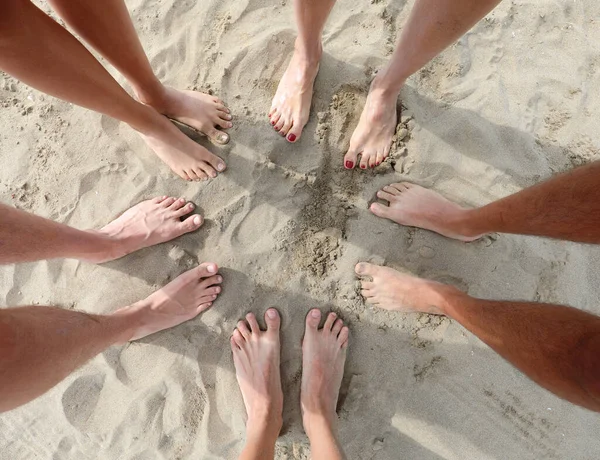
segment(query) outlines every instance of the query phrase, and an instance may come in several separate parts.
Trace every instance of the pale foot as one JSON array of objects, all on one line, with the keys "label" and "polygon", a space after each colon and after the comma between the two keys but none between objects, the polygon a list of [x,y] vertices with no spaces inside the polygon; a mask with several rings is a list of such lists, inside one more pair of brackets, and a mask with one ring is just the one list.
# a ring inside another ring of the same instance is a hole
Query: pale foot
[{"label": "pale foot", "polygon": [[239,321],[230,340],[237,380],[242,394],[248,418],[247,423],[247,438],[258,437],[266,434],[273,438],[277,437],[282,426],[283,397],[280,373],[280,318],[277,310],[271,308],[265,313],[266,331],[261,331],[254,313],[248,313],[245,321]]},{"label": "pale foot", "polygon": [[218,128],[228,129],[232,127],[232,117],[229,110],[219,98],[201,92],[186,90],[178,90],[164,86],[160,97],[149,98],[138,94],[140,100],[167,117],[191,127],[210,138],[214,143],[225,144],[229,141],[229,135]]},{"label": "pale foot", "polygon": [[448,299],[453,296],[465,296],[462,292],[451,286],[407,275],[390,268],[363,262],[356,265],[355,272],[359,277],[370,278],[361,280],[361,293],[367,302],[383,309],[405,312],[417,312],[444,315],[447,308]]},{"label": "pale foot", "polygon": [[322,313],[317,309],[312,309],[306,317],[305,333],[302,346],[303,354],[303,369],[301,389],[301,406],[305,431],[310,437],[312,428],[319,429],[324,425],[329,428],[335,427],[337,418],[336,407],[343,375],[349,336],[349,328],[345,327],[342,320],[337,318],[335,313],[329,313],[322,329],[318,329]]},{"label": "pale foot", "polygon": [[198,229],[203,223],[202,217],[198,215],[192,215],[182,221],[181,218],[191,213],[194,209],[194,205],[182,198],[178,199],[164,196],[142,202],[125,211],[122,215],[98,231],[90,231],[91,233],[105,237],[110,243],[110,249],[104,253],[91,255],[85,259],[95,263],[101,263],[119,258],[143,248],[151,246],[171,240],[181,235]]},{"label": "pale foot", "polygon": [[139,133],[142,137],[159,158],[167,164],[177,175],[186,180],[203,180],[216,177],[218,172],[225,171],[225,164],[223,160],[189,138],[184,134],[167,118],[152,109],[147,109],[153,112],[152,120],[153,130]]},{"label": "pale foot", "polygon": [[309,56],[297,48],[278,86],[269,114],[270,123],[279,134],[285,137],[290,142],[295,142],[300,138],[303,129],[309,118],[314,82],[318,72],[321,51],[315,56]]},{"label": "pale foot", "polygon": [[450,201],[433,191],[414,184],[404,182],[389,185],[377,192],[377,197],[389,202],[389,206],[385,206],[379,203],[373,203],[369,209],[376,215],[391,220],[401,225],[417,227],[433,231],[447,237],[466,242],[474,241],[484,234],[474,234],[465,224],[468,210]]},{"label": "pale foot", "polygon": [[222,278],[218,273],[218,266],[213,263],[204,263],[182,274],[168,284],[145,299],[132,305],[116,311],[113,315],[127,315],[134,319],[134,327],[130,340],[136,340],[165,329],[173,327],[192,319],[210,307],[221,291],[220,285]]},{"label": "pale foot", "polygon": [[[397,102],[398,94],[378,88],[374,80],[371,87],[358,124],[351,138],[349,149],[344,158],[344,168],[353,169],[358,163],[361,169],[372,168],[380,164],[389,154],[397,122]],[[359,154],[361,156],[360,163],[358,161]]]}]

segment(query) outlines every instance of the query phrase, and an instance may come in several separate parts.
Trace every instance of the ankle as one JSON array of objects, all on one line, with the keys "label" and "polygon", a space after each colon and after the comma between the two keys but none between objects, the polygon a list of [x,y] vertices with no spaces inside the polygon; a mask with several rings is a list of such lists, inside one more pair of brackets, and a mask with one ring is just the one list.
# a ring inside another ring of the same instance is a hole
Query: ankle
[{"label": "ankle", "polygon": [[308,66],[314,66],[318,65],[321,59],[323,51],[322,44],[320,41],[314,42],[301,41],[298,37],[295,42],[294,51],[294,56],[298,58]]},{"label": "ankle", "polygon": [[373,79],[371,83],[369,93],[378,94],[386,98],[395,98],[399,97],[401,89],[405,82],[405,79],[394,75],[390,75],[388,71],[384,69],[378,72]]},{"label": "ankle", "polygon": [[475,217],[478,213],[478,208],[470,209],[462,208],[461,210],[456,212],[453,216],[450,216],[447,222],[456,232],[458,234],[467,238],[476,238],[484,235],[489,232],[478,227],[475,224],[476,220]]},{"label": "ankle", "polygon": [[87,230],[85,238],[91,238],[85,245],[87,249],[81,252],[77,258],[88,262],[99,263],[108,262],[124,255],[125,254],[120,254],[120,244],[113,238],[99,231],[91,230]]},{"label": "ankle", "polygon": [[275,439],[279,436],[283,423],[282,414],[269,408],[263,411],[256,411],[252,414],[249,415],[246,425],[246,435],[248,439],[264,438]]},{"label": "ankle", "polygon": [[304,429],[308,437],[310,438],[318,433],[334,433],[337,425],[337,414],[334,412],[320,411],[322,412],[305,412],[303,415],[303,423]]},{"label": "ankle", "polygon": [[168,104],[169,96],[169,89],[157,80],[153,84],[147,85],[144,87],[132,87],[138,101],[147,106],[151,107],[160,113],[164,112]]}]

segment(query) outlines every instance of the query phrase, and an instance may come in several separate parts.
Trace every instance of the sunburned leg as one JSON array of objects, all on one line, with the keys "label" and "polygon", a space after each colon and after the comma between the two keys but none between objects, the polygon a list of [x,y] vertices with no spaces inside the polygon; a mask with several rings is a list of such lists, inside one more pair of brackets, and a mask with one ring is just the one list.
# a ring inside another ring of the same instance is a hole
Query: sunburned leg
[{"label": "sunburned leg", "polygon": [[256,318],[252,312],[246,316],[246,321],[240,321],[230,339],[237,379],[247,412],[247,421],[246,444],[240,457],[242,459],[273,459],[275,444],[282,426],[283,395],[281,386],[280,367],[280,318],[278,312],[272,308],[265,313],[266,331],[261,331]]},{"label": "sunburned leg", "polygon": [[184,135],[167,118],[151,108],[132,99],[90,53],[69,33],[30,2],[25,0],[7,0],[0,3],[0,69],[14,76],[27,84],[51,95],[99,112],[125,122],[139,132],[153,150],[176,174],[187,180],[198,180],[216,176],[217,172],[225,169],[224,162]]},{"label": "sunburned leg", "polygon": [[389,268],[360,262],[356,267],[356,273],[362,278],[362,294],[367,302],[381,308],[403,312],[420,312],[446,315],[457,321],[537,383],[559,396],[571,402],[595,411],[600,411],[600,317],[570,307],[526,302],[491,301],[472,298],[453,287],[403,274]]},{"label": "sunburned leg", "polygon": [[396,107],[401,88],[408,77],[420,69],[438,54],[464,34],[498,4],[501,0],[416,0],[407,22],[398,41],[396,48],[387,66],[379,72],[373,81],[359,123],[352,136],[349,149],[344,158],[344,166],[348,169],[353,169],[358,163],[362,169],[378,165],[388,156],[397,121]]},{"label": "sunburned leg", "polygon": [[298,36],[296,40],[294,53],[277,89],[269,114],[270,123],[276,130],[290,142],[295,142],[300,138],[302,131],[308,120],[313,92],[313,85],[318,71],[322,50],[321,37],[326,20],[336,0],[294,0],[294,8],[296,21],[298,29]]},{"label": "sunburned leg", "polygon": [[181,275],[173,281],[144,300],[119,310],[110,315],[94,315],[52,307],[30,306],[0,310],[0,411],[11,410],[43,394],[87,361],[110,346],[141,338],[155,332],[175,326],[193,318],[211,306],[220,291],[221,276],[217,274],[218,267],[211,263],[205,263]]},{"label": "sunburned leg", "polygon": [[449,237],[466,241],[471,241],[487,233],[496,232],[542,236],[586,243],[600,243],[600,190],[598,186],[600,179],[600,161],[580,167],[482,207],[473,209],[465,209],[447,200],[437,193],[414,184],[402,183],[388,186],[378,193],[378,197],[389,202],[387,207],[377,203],[371,204],[371,211],[378,216],[390,219],[402,225],[415,226],[434,231]]},{"label": "sunburned leg", "polygon": [[56,258],[74,258],[96,263],[100,263],[119,258],[142,248],[168,241],[199,228],[203,222],[201,216],[193,215],[181,220],[193,211],[194,205],[186,202],[183,198],[159,197],[138,204],[101,229],[82,231],[0,204],[0,212],[2,216],[0,223],[0,264],[16,263]]},{"label": "sunburned leg", "polygon": [[228,142],[229,136],[218,128],[228,128],[232,127],[230,112],[217,97],[193,91],[181,91],[163,86],[151,69],[123,0],[105,0],[101,2],[94,0],[48,0],[54,9],[76,33],[97,50],[128,79],[139,99],[164,115],[194,128],[210,137],[213,141],[223,144]]},{"label": "sunburned leg", "polygon": [[311,458],[318,460],[332,460],[345,458],[342,448],[337,437],[337,420],[336,407],[343,374],[349,335],[349,331],[335,313],[329,313],[322,329],[318,329],[321,318],[321,312],[317,309],[312,309],[307,316],[305,334],[302,345],[303,353],[303,370],[301,392],[301,404],[304,428],[310,440],[311,448]]}]

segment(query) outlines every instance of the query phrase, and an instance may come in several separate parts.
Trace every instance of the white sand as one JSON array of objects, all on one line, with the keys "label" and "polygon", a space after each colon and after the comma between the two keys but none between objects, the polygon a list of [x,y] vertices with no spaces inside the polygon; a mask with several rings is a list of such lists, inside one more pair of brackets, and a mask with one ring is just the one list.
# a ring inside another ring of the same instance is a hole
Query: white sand
[{"label": "white sand", "polygon": [[600,114],[600,8],[595,0],[506,2],[407,84],[401,96],[411,116],[409,136],[395,150],[396,170],[347,173],[341,161],[362,105],[372,70],[384,63],[411,6],[403,1],[338,1],[325,31],[325,54],[316,84],[312,115],[300,144],[290,145],[272,131],[265,116],[293,46],[294,28],[291,1],[135,0],[127,1],[152,64],[162,81],[180,88],[213,89],[235,113],[232,142],[224,148],[210,147],[228,162],[228,172],[208,184],[186,183],[171,174],[127,125],[44,95],[8,77],[0,76],[0,201],[79,228],[98,227],[141,199],[166,194],[191,198],[208,220],[202,231],[99,267],[70,260],[5,266],[0,271],[1,305],[52,304],[104,314],[146,295],[199,261],[212,260],[224,267],[224,293],[211,310],[191,322],[124,347],[107,350],[36,401],[0,417],[0,459],[232,459],[243,444],[244,409],[235,380],[228,339],[235,324],[248,310],[260,314],[275,305],[283,316],[282,372],[285,391],[284,431],[277,445],[277,459],[307,458],[310,449],[302,430],[298,400],[304,315],[310,307],[335,308],[352,327],[340,414],[341,439],[351,459],[594,459],[600,451],[599,417],[565,402],[536,386],[457,324],[446,319],[397,315],[366,308],[358,295],[352,266],[359,260],[373,260],[457,284],[476,296],[564,303],[599,313],[598,248],[534,238],[502,235],[466,245],[424,231],[404,228],[372,216],[367,208],[379,186],[403,179],[430,186],[465,204],[481,204],[526,187],[551,174],[599,158],[598,121]]}]

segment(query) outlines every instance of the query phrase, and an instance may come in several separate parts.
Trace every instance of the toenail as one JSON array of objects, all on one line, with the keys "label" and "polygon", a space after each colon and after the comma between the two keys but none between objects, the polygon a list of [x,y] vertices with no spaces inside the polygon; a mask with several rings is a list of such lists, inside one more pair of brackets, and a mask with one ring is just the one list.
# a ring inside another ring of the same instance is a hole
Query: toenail
[{"label": "toenail", "polygon": [[226,166],[222,163],[220,163],[217,165],[217,169],[220,171],[223,171],[225,167]]},{"label": "toenail", "polygon": [[361,170],[362,169],[366,169],[366,165],[360,165]]},{"label": "toenail", "polygon": [[[223,134],[219,136],[219,141],[223,143],[226,143],[228,140],[228,136],[225,134]],[[227,124],[230,125],[227,127],[231,127],[232,125],[231,123]]]},{"label": "toenail", "polygon": [[189,203],[188,206],[189,209],[193,209],[194,207],[195,206],[191,203]]},{"label": "toenail", "polygon": [[274,125],[275,125],[275,121],[271,121],[271,124]]},{"label": "toenail", "polygon": [[345,167],[348,169],[353,169],[354,165],[354,163],[352,161],[348,160],[345,163]]},{"label": "toenail", "polygon": [[218,288],[215,288],[215,292],[218,293],[220,292],[220,288],[216,287]]},{"label": "toenail", "polygon": [[318,310],[314,310],[311,312],[311,316],[314,318],[318,318],[320,316],[320,312]]},{"label": "toenail", "polygon": [[200,216],[195,216],[193,219],[193,223],[196,225],[200,225],[201,221],[201,220]]},{"label": "toenail", "polygon": [[214,273],[216,272],[216,268],[215,265],[209,264],[207,267],[207,271],[210,273]]},{"label": "toenail", "polygon": [[274,310],[268,310],[267,312],[267,316],[272,319],[275,319],[277,316],[277,312]]},{"label": "toenail", "polygon": [[217,277],[217,281],[220,282],[222,281],[222,277],[218,276],[220,277]]},{"label": "toenail", "polygon": [[278,131],[281,129],[279,127],[275,127],[275,130]]},{"label": "toenail", "polygon": [[296,135],[292,134],[290,134],[288,135],[288,139],[290,142],[294,142],[296,139]]}]

